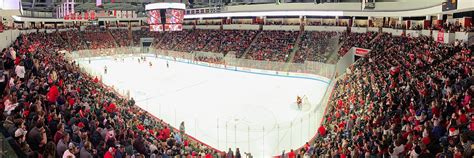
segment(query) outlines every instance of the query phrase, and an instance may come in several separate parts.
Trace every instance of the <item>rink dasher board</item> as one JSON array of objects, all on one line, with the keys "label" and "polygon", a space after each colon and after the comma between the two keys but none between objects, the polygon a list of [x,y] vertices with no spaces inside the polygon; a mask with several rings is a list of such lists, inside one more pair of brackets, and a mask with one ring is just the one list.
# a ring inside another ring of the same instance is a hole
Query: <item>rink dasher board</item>
[{"label": "rink dasher board", "polygon": [[[238,71],[248,73],[264,75],[277,76],[295,78],[307,79],[319,81],[324,83],[329,84],[330,80],[328,78],[317,75],[305,73],[289,72],[288,72],[269,70],[256,69],[244,67],[239,67],[219,64],[215,64],[204,62],[188,60],[189,59],[177,58],[168,56],[148,54],[142,54],[140,55],[145,55],[147,57],[156,57],[160,59],[171,61],[186,63],[201,66],[209,67],[213,68],[224,69],[232,71]],[[105,56],[101,57],[99,57],[81,58],[76,60],[86,60],[90,59],[93,60],[97,60],[114,59],[114,57],[112,56]],[[133,58],[133,55],[128,56]]]}]

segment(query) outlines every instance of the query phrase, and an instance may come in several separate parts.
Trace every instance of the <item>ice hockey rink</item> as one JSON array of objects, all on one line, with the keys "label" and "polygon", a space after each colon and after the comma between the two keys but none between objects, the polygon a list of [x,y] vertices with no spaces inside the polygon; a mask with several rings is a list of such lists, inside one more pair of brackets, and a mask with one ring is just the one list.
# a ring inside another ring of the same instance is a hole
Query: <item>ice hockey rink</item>
[{"label": "ice hockey rink", "polygon": [[[235,147],[239,147],[242,155],[246,152],[251,152],[254,157],[269,157],[281,154],[283,150],[295,149],[300,147],[314,136],[319,125],[324,108],[320,106],[320,102],[329,84],[329,79],[313,78],[301,78],[236,71],[210,67],[194,64],[162,59],[149,55],[146,62],[138,62],[138,57],[126,57],[117,60],[112,57],[104,57],[88,59],[77,59],[78,64],[93,75],[102,76],[102,81],[122,93],[129,93],[136,101],[138,106],[175,127],[179,127],[180,122],[184,121],[187,134],[209,145],[222,151],[227,151],[229,147],[235,152]],[[306,95],[309,102],[305,104],[305,110],[298,109],[296,103],[296,97]],[[105,65],[108,73],[104,74]],[[170,68],[166,67],[168,61]],[[150,61],[153,66],[148,66]]]}]

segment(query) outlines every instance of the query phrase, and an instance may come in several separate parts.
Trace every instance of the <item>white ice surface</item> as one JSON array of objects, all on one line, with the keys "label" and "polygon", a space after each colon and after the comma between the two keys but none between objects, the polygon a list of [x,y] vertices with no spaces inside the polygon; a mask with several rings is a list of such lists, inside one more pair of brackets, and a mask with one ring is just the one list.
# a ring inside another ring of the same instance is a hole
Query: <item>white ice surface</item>
[{"label": "white ice surface", "polygon": [[[313,110],[318,106],[328,85],[327,81],[316,80],[257,74],[213,68],[181,62],[169,61],[170,68],[166,67],[166,60],[153,57],[147,57],[147,61],[138,63],[137,57],[127,57],[123,61],[110,58],[92,59],[90,64],[88,59],[77,60],[79,64],[93,74],[101,75],[104,83],[110,86],[114,86],[120,92],[129,92],[139,106],[175,127],[179,127],[180,122],[185,121],[186,133],[211,146],[220,150],[227,151],[230,146],[235,153],[235,148],[239,147],[242,153],[250,151],[254,157],[268,157],[279,155],[282,150],[296,149],[313,137],[320,122],[315,115],[321,115],[323,110],[312,114],[297,109],[295,102],[297,96],[307,95]],[[108,70],[107,74],[103,74],[105,65]],[[154,66],[149,66],[150,61]]]}]

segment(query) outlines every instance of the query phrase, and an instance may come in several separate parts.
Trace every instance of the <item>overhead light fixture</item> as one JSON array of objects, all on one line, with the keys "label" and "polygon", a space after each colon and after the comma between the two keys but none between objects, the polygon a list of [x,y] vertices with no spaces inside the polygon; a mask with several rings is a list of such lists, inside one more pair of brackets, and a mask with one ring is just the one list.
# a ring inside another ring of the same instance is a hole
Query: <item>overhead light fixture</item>
[{"label": "overhead light fixture", "polygon": [[210,18],[231,17],[249,17],[270,16],[343,16],[343,11],[266,11],[264,12],[243,12],[223,13],[219,13],[201,14],[197,14],[185,15],[184,19],[201,18]]}]

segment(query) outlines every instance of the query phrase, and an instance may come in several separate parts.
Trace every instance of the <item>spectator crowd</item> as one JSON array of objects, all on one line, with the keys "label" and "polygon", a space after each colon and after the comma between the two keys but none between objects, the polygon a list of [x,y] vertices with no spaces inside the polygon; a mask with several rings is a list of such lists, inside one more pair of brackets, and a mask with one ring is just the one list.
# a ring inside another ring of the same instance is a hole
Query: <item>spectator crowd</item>
[{"label": "spectator crowd", "polygon": [[474,124],[473,101],[472,103],[473,89],[472,48],[461,41],[457,41],[452,44],[441,44],[428,37],[420,37],[414,38],[403,36],[397,37],[384,33],[373,43],[368,46],[373,49],[367,56],[362,58],[350,67],[350,71],[337,82],[327,108],[323,123],[318,130],[318,137],[305,145],[299,150],[283,154],[289,157],[297,155],[304,157],[389,157],[396,158],[400,157],[423,158],[435,157],[440,158],[444,157],[465,158],[473,156]]},{"label": "spectator crowd", "polygon": [[372,43],[375,37],[376,39],[377,34],[375,32],[359,33],[345,32],[340,36],[339,41],[339,42],[341,45],[339,52],[340,57],[341,56],[343,56],[353,47],[358,47],[362,48],[371,49],[371,41]]},{"label": "spectator crowd", "polygon": [[118,45],[118,46],[123,47],[130,46],[132,41],[132,40],[129,35],[129,31],[125,29],[111,29],[109,30],[111,34],[115,40]]},{"label": "spectator crowd", "polygon": [[[2,59],[0,63],[0,82],[2,118],[1,131],[6,138],[13,138],[10,142],[18,157],[46,157],[50,158],[63,157],[104,157],[108,158],[141,157],[201,156],[206,157],[216,157],[219,152],[187,137],[184,131],[184,124],[180,131],[174,129],[166,123],[158,119],[136,106],[134,100],[121,97],[111,89],[103,85],[98,78],[81,72],[77,64],[73,61],[66,60],[65,55],[58,50],[64,50],[68,42],[57,34],[33,33],[22,35],[14,42],[10,48],[2,50]],[[100,41],[101,37],[92,37],[86,33],[86,37]],[[104,47],[97,44],[98,49]]]},{"label": "spectator crowd", "polygon": [[326,61],[330,55],[334,53],[336,48],[337,43],[335,43],[333,38],[336,38],[337,34],[336,32],[323,32],[311,31],[313,32],[306,31],[301,37],[302,42],[299,43],[299,48],[295,55],[293,61],[297,63],[303,63],[305,60],[321,62],[326,62]]},{"label": "spectator crowd", "polygon": [[110,32],[101,29],[99,30],[95,30],[82,32],[82,36],[85,41],[90,49],[100,49],[113,48],[117,46],[117,42],[116,44],[114,37],[113,37]]},{"label": "spectator crowd", "polygon": [[293,49],[295,43],[300,32],[298,31],[286,31],[277,30],[273,31],[263,31],[255,38],[259,38],[250,46],[250,50],[244,58],[256,60],[275,61],[286,62],[290,54]]},{"label": "spectator crowd", "polygon": [[[139,44],[140,37],[155,37],[154,48],[187,52],[198,51],[207,51],[225,54],[231,52],[248,59],[287,62],[290,54],[295,51],[293,62],[316,61],[324,62],[331,53],[337,51],[339,55],[344,55],[352,47],[372,49],[368,55],[360,59],[348,69],[347,74],[337,81],[321,126],[317,132],[319,136],[299,149],[282,154],[289,157],[297,156],[306,157],[450,157],[472,157],[472,142],[474,138],[473,89],[472,48],[462,41],[457,41],[451,44],[441,44],[428,37],[393,36],[387,33],[354,33],[279,31],[207,30],[188,30],[175,32],[157,33],[144,30],[133,31],[131,39],[128,31],[112,31],[91,28],[86,31],[73,30],[61,32],[24,34],[17,38],[10,48],[2,50],[2,61],[0,65],[0,88],[2,100],[0,106],[3,110],[1,132],[7,137],[11,137],[14,150],[26,157],[123,157],[127,156],[146,157],[191,156],[216,157],[221,153],[190,138],[183,131],[175,130],[169,125],[136,106],[133,99],[124,98],[102,84],[98,78],[82,72],[74,61],[67,60],[60,50],[100,49]],[[214,63],[224,63],[222,58],[198,57],[194,60]],[[342,47],[336,51],[331,43],[333,39]]]}]

